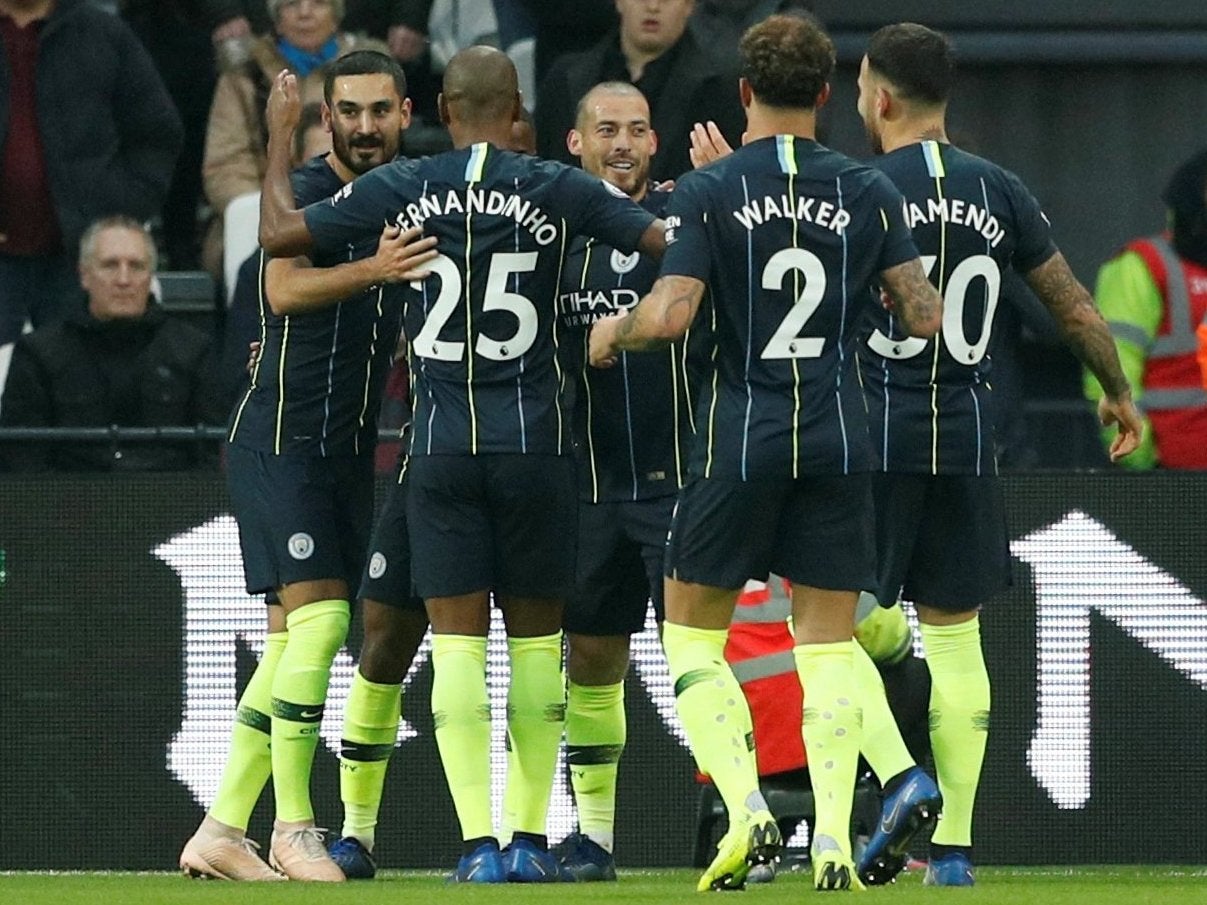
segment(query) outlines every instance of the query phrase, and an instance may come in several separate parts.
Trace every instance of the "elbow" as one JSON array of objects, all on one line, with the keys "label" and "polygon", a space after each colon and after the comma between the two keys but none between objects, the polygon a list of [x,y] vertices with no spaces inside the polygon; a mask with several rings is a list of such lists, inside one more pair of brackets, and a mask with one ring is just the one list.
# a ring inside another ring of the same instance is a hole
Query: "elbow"
[{"label": "elbow", "polygon": [[259,244],[267,254],[273,257],[284,257],[287,253],[285,241],[271,225],[265,222],[265,218],[261,218],[258,234]]}]

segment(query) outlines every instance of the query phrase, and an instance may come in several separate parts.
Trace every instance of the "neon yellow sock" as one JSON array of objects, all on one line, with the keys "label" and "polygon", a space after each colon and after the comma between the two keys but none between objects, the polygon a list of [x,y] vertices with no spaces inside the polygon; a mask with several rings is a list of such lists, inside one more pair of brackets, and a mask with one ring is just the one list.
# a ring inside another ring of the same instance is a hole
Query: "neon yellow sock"
[{"label": "neon yellow sock", "polygon": [[270,739],[273,679],[287,642],[287,632],[267,634],[263,654],[239,701],[231,736],[231,744],[218,790],[209,812],[212,819],[245,832],[252,812],[271,773]]},{"label": "neon yellow sock", "polygon": [[882,678],[874,663],[858,643],[853,648],[853,660],[858,696],[862,713],[862,753],[882,784],[916,764],[905,743],[888,703]]},{"label": "neon yellow sock", "polygon": [[431,656],[434,672],[431,700],[437,744],[464,840],[492,836],[490,754],[491,716],[486,683],[486,659],[487,641],[486,637],[433,634]]},{"label": "neon yellow sock", "polygon": [[401,716],[401,684],[381,684],[367,681],[358,669],[354,676],[346,705],[342,735],[340,763],[340,786],[344,812],[344,821],[341,835],[355,837],[371,852],[374,846],[375,832],[389,759],[393,752]]},{"label": "neon yellow sock", "polygon": [[609,852],[613,851],[618,762],[627,739],[627,728],[624,704],[624,683],[598,686],[584,686],[569,682],[566,727],[567,761],[569,766],[580,831]]},{"label": "neon yellow sock", "polygon": [[861,734],[861,718],[853,657],[854,640],[842,642],[796,645],[794,656],[804,690],[803,732],[816,810],[816,825],[813,832],[813,848],[816,853],[837,848],[847,858],[851,857],[850,822]]},{"label": "neon yellow sock", "polygon": [[544,835],[558,752],[565,722],[566,704],[562,662],[562,635],[561,631],[548,636],[508,638],[511,672],[508,694],[508,768],[503,807],[503,822],[510,830]]},{"label": "neon yellow sock", "polygon": [[272,684],[272,770],[276,803],[276,820],[289,823],[302,823],[314,820],[310,798],[310,777],[324,709],[332,662],[347,635],[350,613],[348,601],[325,600],[304,605],[287,615],[288,639]]},{"label": "neon yellow sock", "polygon": [[663,626],[663,644],[674,685],[676,707],[698,766],[709,775],[726,805],[732,825],[747,812],[767,808],[758,784],[757,767],[753,750],[753,727],[746,699],[724,656],[727,631],[704,629],[674,624],[668,621]]},{"label": "neon yellow sock", "polygon": [[933,837],[935,844],[969,846],[972,842],[972,815],[987,739],[991,699],[990,684],[982,653],[978,617],[969,621],[945,626],[921,624],[921,633],[932,680],[930,707],[930,734],[938,781],[943,798],[943,811]]}]

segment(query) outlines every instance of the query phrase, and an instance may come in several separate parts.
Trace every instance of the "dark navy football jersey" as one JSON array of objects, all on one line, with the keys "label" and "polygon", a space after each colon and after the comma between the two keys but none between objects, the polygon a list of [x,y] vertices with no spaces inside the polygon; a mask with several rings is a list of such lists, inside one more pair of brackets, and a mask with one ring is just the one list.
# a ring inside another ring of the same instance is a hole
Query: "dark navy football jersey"
[{"label": "dark navy football jersey", "polygon": [[[265,295],[264,272],[265,257],[261,251],[260,288],[261,351],[247,391],[233,408],[228,438],[231,443],[274,454],[303,453],[325,456],[370,453],[376,446],[377,418],[385,382],[397,344],[401,320],[401,293],[394,287],[375,287],[329,307],[294,315],[274,315]],[[299,207],[332,196],[344,183],[321,156],[296,169],[290,178]],[[313,255],[313,266],[326,267],[372,255],[376,248],[376,236],[357,245],[346,244]]]},{"label": "dark navy football jersey", "polygon": [[423,227],[425,235],[438,237],[438,257],[428,266],[432,274],[408,294],[404,319],[415,379],[412,454],[519,453],[570,455],[569,427],[559,391],[563,381],[556,352],[563,335],[556,316],[558,287],[570,238],[580,234],[594,236],[630,253],[655,218],[617,189],[577,169],[480,144],[416,161],[395,162],[363,175],[327,201],[306,208],[306,222],[316,247],[329,251],[380,233],[383,223]]},{"label": "dark navy football jersey", "polygon": [[[560,314],[566,332],[567,370],[576,375],[573,412],[574,440],[581,500],[593,503],[643,500],[676,493],[685,479],[693,431],[693,388],[689,376],[688,347],[694,350],[700,341],[696,328],[684,340],[656,353],[621,354],[615,367],[606,370],[588,366],[589,327],[600,318],[631,309],[649,291],[658,275],[658,262],[640,254],[626,254],[596,240],[577,237],[571,244],[561,281]],[[651,190],[640,203],[655,216],[663,216],[670,194]]]},{"label": "dark navy football jersey", "polygon": [[869,406],[875,451],[884,471],[940,474],[994,474],[996,470],[988,348],[1004,270],[1011,267],[1024,274],[1047,261],[1055,252],[1049,225],[1036,200],[1015,176],[990,162],[946,144],[928,141],[903,147],[878,159],[877,164],[906,198],[902,213],[913,234],[929,276],[943,297],[942,331],[930,340],[906,337],[898,319],[881,307],[870,308],[860,349],[861,370]]},{"label": "dark navy football jersey", "polygon": [[918,256],[901,214],[901,196],[883,174],[809,140],[783,135],[752,142],[729,156],[680,180],[673,194],[667,220],[668,249],[661,273],[698,278],[710,286],[716,311],[713,366],[703,381],[696,415],[697,435],[691,463],[692,474],[743,481],[820,474],[848,474],[872,468],[866,411],[855,369],[857,328],[873,298],[869,288],[880,272]]}]

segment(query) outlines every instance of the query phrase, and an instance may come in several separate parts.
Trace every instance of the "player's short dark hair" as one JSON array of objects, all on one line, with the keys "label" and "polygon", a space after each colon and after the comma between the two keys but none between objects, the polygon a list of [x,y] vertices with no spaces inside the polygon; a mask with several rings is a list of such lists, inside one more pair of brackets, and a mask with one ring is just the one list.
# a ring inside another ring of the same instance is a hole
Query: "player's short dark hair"
[{"label": "player's short dark hair", "polygon": [[832,41],[815,19],[797,16],[773,15],[748,29],[742,38],[739,47],[742,64],[742,73],[760,102],[775,107],[813,108],[835,67],[835,50]]},{"label": "player's short dark hair", "polygon": [[396,90],[400,99],[407,98],[407,80],[402,66],[392,57],[380,52],[371,50],[356,50],[345,54],[336,59],[327,70],[324,80],[324,100],[330,108],[335,82],[338,78],[345,76],[377,74],[389,75],[393,79]]},{"label": "player's short dark hair", "polygon": [[895,86],[904,99],[935,105],[947,102],[954,78],[954,62],[950,41],[944,34],[915,23],[899,23],[883,27],[875,32],[869,42],[866,54],[869,66]]},{"label": "player's short dark hair", "polygon": [[595,85],[582,95],[576,106],[574,123],[576,128],[581,129],[584,118],[587,112],[586,105],[587,99],[597,92],[645,99],[644,93],[636,86],[629,82],[619,81],[605,81]]}]

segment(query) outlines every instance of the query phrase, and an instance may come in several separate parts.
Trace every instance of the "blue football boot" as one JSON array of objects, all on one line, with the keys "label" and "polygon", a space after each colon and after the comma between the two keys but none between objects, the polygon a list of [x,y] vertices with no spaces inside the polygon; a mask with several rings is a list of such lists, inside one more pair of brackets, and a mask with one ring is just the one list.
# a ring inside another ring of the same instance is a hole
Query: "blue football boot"
[{"label": "blue football boot", "polygon": [[575,882],[575,877],[565,869],[554,854],[527,839],[514,839],[503,852],[502,857],[506,881],[510,883],[534,883]]},{"label": "blue football boot", "polygon": [[941,794],[936,784],[924,770],[915,766],[908,771],[904,780],[893,794],[884,799],[878,824],[857,865],[857,875],[867,885],[881,885],[891,882],[904,867],[908,845],[921,834],[933,830],[942,806]]},{"label": "blue football boot", "polygon": [[581,832],[573,832],[561,842],[551,848],[551,852],[556,856],[565,870],[573,876],[576,882],[614,881],[617,879],[613,856],[593,840]]},{"label": "blue football boot", "polygon": [[376,866],[371,854],[357,838],[348,835],[331,843],[328,850],[330,857],[343,872],[347,879],[373,879],[376,873]]},{"label": "blue football boot", "polygon": [[968,857],[961,853],[955,852],[937,859],[933,859],[929,862],[923,885],[961,887],[973,886],[975,882],[972,864]]},{"label": "blue football boot", "polygon": [[447,879],[451,883],[503,883],[507,880],[502,854],[496,841],[492,839],[483,843],[472,852],[461,857],[455,870]]}]

